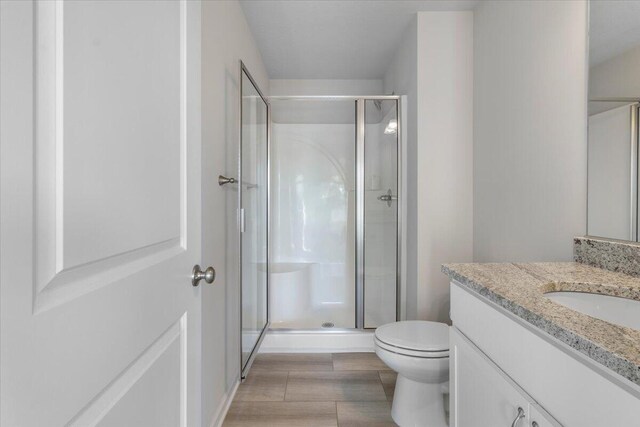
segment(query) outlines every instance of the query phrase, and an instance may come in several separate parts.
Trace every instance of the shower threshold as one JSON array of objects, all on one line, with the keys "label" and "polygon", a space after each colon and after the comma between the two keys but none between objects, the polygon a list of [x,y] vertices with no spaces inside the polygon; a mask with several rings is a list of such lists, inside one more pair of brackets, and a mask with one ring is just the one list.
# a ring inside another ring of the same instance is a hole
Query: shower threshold
[{"label": "shower threshold", "polygon": [[308,353],[312,352],[319,353],[354,352],[374,352],[373,330],[350,329],[344,328],[322,328],[306,329],[272,328],[267,332],[259,352],[264,353]]}]

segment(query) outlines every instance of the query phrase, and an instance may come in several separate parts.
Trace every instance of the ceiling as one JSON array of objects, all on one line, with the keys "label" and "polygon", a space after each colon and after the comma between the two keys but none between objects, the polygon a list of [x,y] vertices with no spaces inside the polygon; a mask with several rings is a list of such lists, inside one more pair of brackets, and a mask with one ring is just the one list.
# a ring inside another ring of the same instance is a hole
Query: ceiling
[{"label": "ceiling", "polygon": [[417,11],[472,10],[478,0],[424,0],[420,1],[390,0],[323,0],[303,1],[281,0],[242,0],[241,4],[271,79],[377,79],[382,78],[406,29]]},{"label": "ceiling", "polygon": [[592,0],[590,4],[590,25],[589,58],[590,66],[596,65],[614,57],[630,49],[640,45],[640,1]]}]

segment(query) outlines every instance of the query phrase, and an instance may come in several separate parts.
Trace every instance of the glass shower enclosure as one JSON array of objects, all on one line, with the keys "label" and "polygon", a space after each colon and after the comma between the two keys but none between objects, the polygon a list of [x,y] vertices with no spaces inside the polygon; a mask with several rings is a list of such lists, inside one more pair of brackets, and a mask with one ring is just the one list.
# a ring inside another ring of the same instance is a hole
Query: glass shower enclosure
[{"label": "glass shower enclosure", "polygon": [[398,319],[400,224],[400,179],[399,96],[381,96],[377,97],[271,97],[271,221],[269,302],[271,329],[287,330],[310,330],[369,329]]},{"label": "glass shower enclosure", "polygon": [[395,96],[349,97],[273,97],[267,100],[245,66],[241,62],[239,180],[222,178],[237,185],[238,195],[241,349],[242,378],[245,378],[267,329],[324,331],[370,329],[399,319],[401,216],[400,98]]}]

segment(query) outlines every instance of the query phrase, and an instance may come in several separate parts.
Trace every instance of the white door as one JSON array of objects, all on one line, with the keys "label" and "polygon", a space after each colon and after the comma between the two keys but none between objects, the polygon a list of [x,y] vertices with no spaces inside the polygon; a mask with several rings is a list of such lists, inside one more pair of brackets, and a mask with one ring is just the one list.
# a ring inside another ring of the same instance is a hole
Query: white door
[{"label": "white door", "polygon": [[1,295],[1,426],[199,426],[199,288],[190,286],[191,267],[200,260],[200,3],[191,1],[15,1],[1,1],[1,211]]}]

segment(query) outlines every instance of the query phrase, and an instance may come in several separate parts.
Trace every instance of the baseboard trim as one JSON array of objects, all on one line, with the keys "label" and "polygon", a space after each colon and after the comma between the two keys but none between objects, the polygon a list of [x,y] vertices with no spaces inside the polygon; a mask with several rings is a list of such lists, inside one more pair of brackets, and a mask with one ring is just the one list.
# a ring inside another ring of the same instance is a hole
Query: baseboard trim
[{"label": "baseboard trim", "polygon": [[233,387],[226,395],[225,399],[221,402],[211,423],[209,427],[221,427],[223,423],[240,384],[240,379],[238,376]]}]

